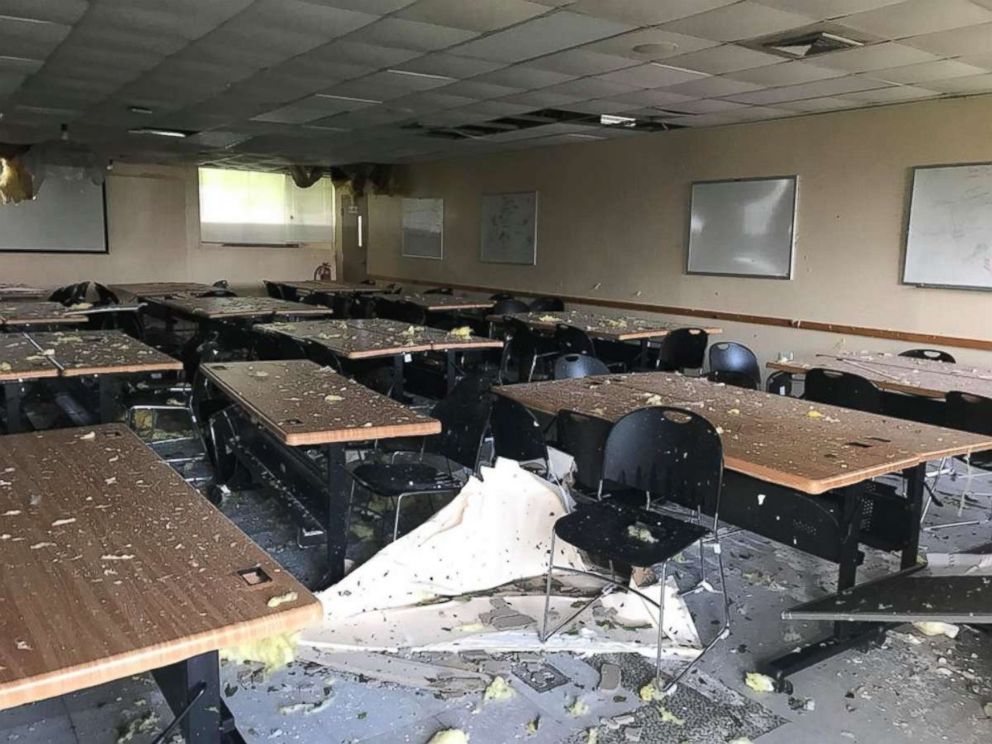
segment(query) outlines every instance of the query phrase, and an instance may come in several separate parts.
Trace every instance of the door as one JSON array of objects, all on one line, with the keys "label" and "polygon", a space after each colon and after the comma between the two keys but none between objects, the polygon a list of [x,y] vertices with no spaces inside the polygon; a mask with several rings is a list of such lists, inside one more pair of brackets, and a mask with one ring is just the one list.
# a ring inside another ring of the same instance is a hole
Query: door
[{"label": "door", "polygon": [[368,238],[367,197],[354,197],[349,194],[341,197],[342,273],[341,281],[355,283],[367,279],[367,242]]}]

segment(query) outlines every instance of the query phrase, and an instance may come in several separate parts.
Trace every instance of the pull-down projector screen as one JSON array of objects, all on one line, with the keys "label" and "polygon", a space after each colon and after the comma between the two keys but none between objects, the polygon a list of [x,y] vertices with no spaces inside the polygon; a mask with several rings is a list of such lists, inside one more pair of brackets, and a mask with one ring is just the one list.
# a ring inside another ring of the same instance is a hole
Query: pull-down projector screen
[{"label": "pull-down projector screen", "polygon": [[0,252],[79,253],[108,253],[104,186],[85,179],[70,179],[58,177],[52,168],[41,186],[34,200],[0,206]]}]

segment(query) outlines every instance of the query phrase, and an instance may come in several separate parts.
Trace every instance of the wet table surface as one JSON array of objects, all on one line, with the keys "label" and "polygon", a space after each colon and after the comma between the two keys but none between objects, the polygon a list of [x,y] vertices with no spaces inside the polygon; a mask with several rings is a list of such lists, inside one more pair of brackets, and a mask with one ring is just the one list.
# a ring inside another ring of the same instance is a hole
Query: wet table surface
[{"label": "wet table surface", "polygon": [[802,374],[814,368],[822,368],[855,374],[870,380],[879,388],[904,393],[930,397],[943,398],[948,391],[959,391],[992,398],[992,369],[977,368],[969,365],[940,362],[928,359],[919,359],[883,353],[861,353],[853,354],[825,353],[801,359],[768,362],[767,367],[796,374]]},{"label": "wet table surface", "polygon": [[[634,316],[612,317],[588,311],[573,310],[567,311],[518,313],[509,315],[536,329],[553,331],[559,323],[583,329],[592,338],[611,341],[623,341],[656,338],[662,337],[679,328],[690,327],[683,323],[678,324]],[[719,334],[723,330],[717,327],[703,327],[708,334]],[[489,316],[488,320],[499,322],[505,316]]]},{"label": "wet table surface", "polygon": [[65,324],[83,324],[87,322],[85,315],[73,314],[70,309],[60,303],[44,301],[5,301],[0,304],[0,324],[9,330],[19,326]]},{"label": "wet table surface", "polygon": [[81,330],[58,332],[33,332],[0,336],[0,380],[33,379],[44,377],[132,373],[181,370],[181,362],[119,331],[97,331]]},{"label": "wet table surface", "polygon": [[188,316],[211,320],[263,318],[285,316],[330,316],[332,311],[328,308],[265,297],[176,297],[174,298],[150,298],[152,302]]},{"label": "wet table surface", "polygon": [[272,361],[215,363],[200,365],[203,374],[259,421],[282,442],[291,446],[302,446],[438,434],[441,430],[440,423],[362,385],[306,359]]},{"label": "wet table surface", "polygon": [[[322,613],[317,600],[125,427],[117,424],[6,436],[0,472],[0,561],[5,568],[0,593],[0,710],[63,694],[185,660],[193,656],[295,630],[320,621]],[[252,584],[239,573],[260,568],[270,580]],[[277,597],[287,598],[282,604],[270,602]]]},{"label": "wet table surface", "polygon": [[481,298],[473,298],[457,295],[433,294],[421,294],[411,293],[409,294],[384,294],[376,296],[388,301],[408,303],[419,307],[429,312],[488,309],[492,307],[495,301]]},{"label": "wet table surface", "polygon": [[502,341],[476,336],[469,333],[452,333],[430,327],[385,319],[355,319],[351,320],[314,320],[284,323],[262,324],[255,326],[257,332],[280,334],[301,342],[317,344],[344,358],[353,359],[387,357],[400,354],[463,349],[502,348]]},{"label": "wet table surface", "polygon": [[567,408],[611,421],[641,407],[661,405],[689,409],[707,418],[721,432],[726,467],[746,475],[814,495],[897,471],[925,462],[992,448],[992,437],[983,436],[765,393],[664,373],[641,373],[494,387],[493,392],[518,401],[529,408],[552,414]]}]

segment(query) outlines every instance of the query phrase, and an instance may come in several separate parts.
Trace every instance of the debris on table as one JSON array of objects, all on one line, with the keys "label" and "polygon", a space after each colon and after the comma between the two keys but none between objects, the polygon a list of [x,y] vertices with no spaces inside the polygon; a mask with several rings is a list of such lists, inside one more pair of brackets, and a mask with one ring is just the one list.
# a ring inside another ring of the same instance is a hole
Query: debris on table
[{"label": "debris on table", "polygon": [[469,740],[468,736],[464,731],[456,729],[450,729],[436,732],[427,744],[468,744]]},{"label": "debris on table", "polygon": [[756,692],[767,693],[775,691],[775,681],[767,675],[756,672],[748,672],[745,677],[745,684],[752,690]]}]

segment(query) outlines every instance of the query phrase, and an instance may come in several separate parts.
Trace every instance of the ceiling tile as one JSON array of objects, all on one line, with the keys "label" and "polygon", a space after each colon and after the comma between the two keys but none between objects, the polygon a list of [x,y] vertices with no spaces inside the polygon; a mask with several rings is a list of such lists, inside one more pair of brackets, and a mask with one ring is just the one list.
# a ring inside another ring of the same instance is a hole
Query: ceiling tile
[{"label": "ceiling tile", "polygon": [[0,15],[33,19],[70,25],[76,22],[83,14],[89,5],[85,0],[0,0]]},{"label": "ceiling tile", "polygon": [[665,29],[694,36],[721,41],[735,41],[757,37],[807,25],[815,20],[806,16],[760,5],[750,0],[743,1],[666,24]]},{"label": "ceiling tile", "polygon": [[440,50],[465,41],[476,36],[475,32],[396,18],[384,18],[359,30],[351,36],[350,40],[358,41],[392,47],[430,51]]},{"label": "ceiling tile", "polygon": [[520,88],[498,85],[470,80],[464,80],[447,85],[440,91],[446,94],[464,96],[480,100],[499,98],[521,92]]},{"label": "ceiling tile", "polygon": [[669,91],[699,98],[706,97],[717,97],[730,96],[734,94],[758,90],[761,86],[751,83],[730,79],[726,77],[713,76],[688,82],[669,88]]},{"label": "ceiling tile", "polygon": [[898,4],[845,17],[841,22],[846,26],[890,39],[896,39],[978,24],[992,22],[992,11],[978,6],[968,0],[907,0]]},{"label": "ceiling tile", "polygon": [[907,39],[903,43],[909,46],[931,52],[935,54],[952,57],[987,54],[992,53],[992,23],[987,23],[970,27],[926,34]]},{"label": "ceiling tile", "polygon": [[364,102],[325,98],[314,96],[253,117],[255,121],[293,124],[313,121],[339,113],[366,107],[374,104]]},{"label": "ceiling tile", "polygon": [[975,93],[992,91],[992,74],[981,75],[962,77],[958,77],[945,80],[938,80],[929,82],[925,85],[931,89],[945,93],[951,94],[964,93]]},{"label": "ceiling tile", "polygon": [[14,72],[0,71],[0,97],[4,97],[8,96],[19,88],[26,78],[26,75]]},{"label": "ceiling tile", "polygon": [[632,30],[630,26],[618,23],[593,18],[565,11],[561,11],[523,23],[510,30],[502,31],[458,47],[455,53],[462,55],[497,61],[516,62],[547,54]]},{"label": "ceiling tile", "polygon": [[702,114],[717,113],[745,107],[745,104],[743,104],[717,99],[701,99],[680,103],[674,103],[667,107],[671,111],[688,114]]},{"label": "ceiling tile", "polygon": [[315,4],[351,10],[361,11],[375,15],[385,15],[409,6],[415,0],[307,0]]},{"label": "ceiling tile", "polygon": [[583,46],[583,50],[629,58],[643,62],[662,59],[716,46],[717,42],[653,28],[646,28],[612,37]]},{"label": "ceiling tile", "polygon": [[323,90],[327,94],[349,97],[370,99],[383,101],[401,97],[411,93],[440,87],[449,84],[447,80],[405,75],[398,75],[385,72],[380,72],[368,76],[338,84]]},{"label": "ceiling tile", "polygon": [[843,97],[857,101],[875,103],[886,103],[913,100],[925,98],[931,98],[941,94],[929,89],[905,85],[891,87],[862,91],[858,91],[847,94]]},{"label": "ceiling tile", "polygon": [[738,0],[579,0],[569,7],[570,10],[601,18],[618,21],[637,26],[649,26],[659,24],[732,4]]},{"label": "ceiling tile", "polygon": [[673,86],[682,83],[707,77],[705,73],[698,72],[676,68],[657,63],[649,63],[647,64],[615,71],[599,76],[599,79],[627,84],[635,87],[646,88],[655,88]]},{"label": "ceiling tile", "polygon": [[699,99],[700,96],[678,93],[661,89],[646,89],[616,96],[609,99],[618,103],[640,106],[664,107],[668,105]]},{"label": "ceiling tile", "polygon": [[873,78],[899,84],[923,83],[928,81],[983,74],[989,70],[954,60],[941,60],[874,71],[864,74]]},{"label": "ceiling tile", "polygon": [[613,70],[637,65],[638,61],[629,58],[602,54],[582,49],[573,49],[532,60],[529,64],[532,66],[561,72],[578,76],[584,76],[604,73]]},{"label": "ceiling tile", "polygon": [[728,77],[768,87],[802,84],[819,80],[843,76],[844,71],[810,65],[800,61],[790,61],[779,64],[727,73]]},{"label": "ceiling tile", "polygon": [[504,98],[503,102],[527,107],[531,110],[550,107],[563,107],[575,101],[585,100],[585,97],[579,95],[551,93],[543,89],[520,93]]},{"label": "ceiling tile", "polygon": [[884,83],[854,76],[848,76],[797,85],[726,95],[729,100],[737,102],[759,105],[776,104],[780,102],[827,96],[835,96],[842,95],[856,91],[886,87]]},{"label": "ceiling tile", "polygon": [[924,51],[893,42],[881,43],[853,49],[824,54],[808,60],[808,64],[842,70],[849,72],[863,72],[937,60],[935,56]]},{"label": "ceiling tile", "polygon": [[328,61],[345,62],[359,64],[378,69],[396,67],[421,55],[419,51],[408,49],[401,49],[358,42],[342,39],[317,48],[308,53],[311,60],[323,62]]},{"label": "ceiling tile", "polygon": [[834,19],[838,17],[870,10],[899,3],[904,0],[754,0],[758,3],[783,10],[799,13],[819,20],[826,19]]},{"label": "ceiling tile", "polygon": [[497,63],[444,53],[431,53],[396,66],[399,69],[426,74],[441,75],[460,78],[468,78],[502,68],[504,63]]},{"label": "ceiling tile", "polygon": [[729,112],[720,112],[716,113],[695,115],[677,116],[666,118],[665,123],[682,127],[706,127],[727,125],[733,123],[733,120],[729,118]]},{"label": "ceiling tile", "polygon": [[642,104],[630,103],[624,103],[616,100],[606,99],[594,99],[592,100],[575,102],[569,105],[569,110],[581,113],[600,114],[622,113],[639,107]]},{"label": "ceiling tile", "polygon": [[464,96],[454,95],[436,91],[428,91],[391,100],[390,105],[396,108],[409,110],[415,114],[437,111],[460,107],[473,103],[476,99]]},{"label": "ceiling tile", "polygon": [[584,99],[601,98],[606,98],[635,90],[642,86],[638,86],[607,80],[601,77],[590,77],[562,83],[542,89],[546,92],[579,96]]},{"label": "ceiling tile", "polygon": [[840,98],[830,97],[821,97],[819,98],[804,99],[795,101],[787,101],[777,104],[778,107],[802,112],[818,112],[851,108],[858,105],[852,101]]},{"label": "ceiling tile", "polygon": [[550,11],[546,6],[522,0],[501,0],[497,3],[490,0],[419,0],[398,13],[395,17],[482,32],[493,31],[522,22]]},{"label": "ceiling tile", "polygon": [[755,68],[782,63],[782,58],[777,56],[731,44],[728,44],[666,59],[666,64],[714,74],[719,74],[734,71]]},{"label": "ceiling tile", "polygon": [[475,81],[509,86],[521,89],[533,89],[542,88],[575,79],[574,75],[548,70],[526,65],[515,65],[474,77]]},{"label": "ceiling tile", "polygon": [[0,18],[0,49],[3,55],[30,58],[37,58],[47,55],[67,36],[71,26],[53,23],[40,23]]},{"label": "ceiling tile", "polygon": [[0,71],[7,73],[14,73],[24,75],[28,75],[38,71],[44,63],[44,60],[23,58],[24,57],[0,56]]}]

